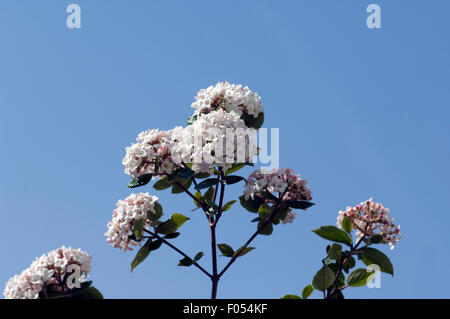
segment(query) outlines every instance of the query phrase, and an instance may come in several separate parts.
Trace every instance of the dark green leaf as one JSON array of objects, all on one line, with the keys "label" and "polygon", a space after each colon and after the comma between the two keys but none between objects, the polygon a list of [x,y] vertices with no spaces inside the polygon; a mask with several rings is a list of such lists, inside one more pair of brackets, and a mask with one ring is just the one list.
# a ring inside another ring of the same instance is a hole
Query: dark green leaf
[{"label": "dark green leaf", "polygon": [[374,244],[378,244],[383,242],[383,236],[379,234],[376,234],[370,237],[370,243]]},{"label": "dark green leaf", "polygon": [[351,256],[349,257],[348,257],[347,261],[344,266],[343,268],[346,273],[348,273],[350,269],[353,269],[351,268],[355,267],[356,263],[355,259]]},{"label": "dark green leaf", "polygon": [[266,199],[276,202],[279,202],[279,199],[270,192],[268,191],[263,191],[262,193],[261,191],[261,196]]},{"label": "dark green leaf", "polygon": [[261,219],[262,220],[266,219],[270,216],[271,212],[271,208],[266,204],[264,204],[260,206],[258,210],[258,214]]},{"label": "dark green leaf", "polygon": [[167,177],[165,176],[161,178],[152,186],[157,190],[163,190],[168,188],[172,186],[171,185],[169,182]]},{"label": "dark green leaf", "polygon": [[193,180],[189,179],[182,183],[182,184],[184,187],[184,189],[183,188],[177,185],[174,185],[173,184],[171,193],[176,194],[183,193],[185,188],[186,190],[187,188],[188,190],[192,183],[192,181]]},{"label": "dark green leaf", "polygon": [[232,168],[227,169],[225,173],[225,177],[226,176],[237,171],[242,168],[246,166],[246,164],[244,163],[233,163],[231,167]]},{"label": "dark green leaf", "polygon": [[150,238],[139,250],[137,254],[131,264],[131,270],[132,272],[134,268],[145,260],[148,256],[151,250],[150,247],[151,243],[152,245],[152,241]]},{"label": "dark green leaf", "polygon": [[243,180],[245,181],[245,178],[240,176],[234,175],[230,175],[225,177],[225,181],[227,185],[231,185],[239,182]]},{"label": "dark green leaf", "polygon": [[214,189],[213,187],[209,187],[207,191],[205,193],[203,197],[206,200],[212,202],[214,194]]},{"label": "dark green leaf", "polygon": [[147,218],[151,221],[155,221],[160,219],[163,214],[163,210],[161,205],[157,202],[154,203],[154,208],[155,212],[149,211],[147,213]]},{"label": "dark green leaf", "polygon": [[312,293],[314,289],[312,285],[311,284],[306,286],[305,286],[302,291],[302,295],[303,299],[307,299]]},{"label": "dark green leaf", "polygon": [[244,248],[244,246],[242,247],[237,250],[236,251],[233,255],[233,257],[237,257],[235,256],[241,257],[253,250],[256,248],[254,247],[248,247]]},{"label": "dark green leaf", "polygon": [[184,258],[179,261],[178,267],[179,266],[190,266],[194,264],[194,262],[191,258],[187,257]]},{"label": "dark green leaf", "polygon": [[300,299],[302,298],[297,295],[292,294],[288,294],[284,296],[279,299]]},{"label": "dark green leaf", "polygon": [[136,220],[134,224],[134,235],[137,241],[138,241],[141,239],[144,226],[145,226],[145,220],[143,219],[138,219],[140,220]]},{"label": "dark green leaf", "polygon": [[262,111],[256,118],[251,115],[243,113],[241,116],[241,119],[243,119],[247,127],[250,127],[255,129],[259,129],[262,125],[264,122],[264,114]]},{"label": "dark green leaf", "polygon": [[257,197],[254,199],[248,198],[250,199],[246,200],[244,195],[243,195],[239,197],[239,198],[241,205],[247,210],[254,213],[257,213],[259,208],[264,202],[264,200],[258,197]]},{"label": "dark green leaf", "polygon": [[261,218],[259,217],[255,217],[257,218],[252,219],[251,222],[257,222],[261,221]]},{"label": "dark green leaf", "polygon": [[177,173],[177,177],[178,177],[182,179],[187,179],[193,177],[195,173],[193,170],[188,167],[182,169]]},{"label": "dark green leaf", "polygon": [[228,202],[223,206],[222,211],[225,212],[223,211],[228,211],[231,207],[231,206],[237,202],[236,200],[233,200]]},{"label": "dark green leaf", "polygon": [[296,209],[300,209],[305,210],[310,207],[314,205],[314,203],[307,201],[301,200],[297,200],[299,201],[285,201],[284,203],[290,207]]},{"label": "dark green leaf", "polygon": [[340,259],[342,252],[342,246],[339,244],[332,244],[329,249],[328,252],[328,257],[331,259],[336,260]]},{"label": "dark green leaf", "polygon": [[166,239],[173,239],[179,236],[181,234],[178,232],[175,232],[168,234],[163,237]]},{"label": "dark green leaf", "polygon": [[196,262],[200,260],[204,255],[204,253],[202,252],[200,252],[196,254],[194,258],[195,263]]},{"label": "dark green leaf", "polygon": [[71,298],[74,299],[104,299],[104,298],[101,292],[96,288],[92,286],[81,291]]},{"label": "dark green leaf", "polygon": [[324,291],[328,289],[331,285],[334,279],[335,275],[333,271],[327,266],[323,266],[316,274],[313,279],[312,284],[315,290],[316,289],[320,291]]},{"label": "dark green leaf", "polygon": [[[260,230],[259,234],[264,235],[271,235],[273,231],[273,227],[272,223],[270,223],[262,229]],[[260,228],[265,221],[263,220],[261,220],[258,224],[258,225],[257,229],[261,229]]]},{"label": "dark green leaf", "polygon": [[208,178],[211,175],[208,173],[198,173],[194,175],[195,178],[202,179]]},{"label": "dark green leaf", "polygon": [[380,251],[374,248],[370,248],[369,247],[361,249],[362,255],[362,261],[368,266],[372,264],[378,265],[380,269],[380,271],[390,274],[393,276],[394,272],[392,263],[386,255]]},{"label": "dark green leaf", "polygon": [[332,241],[343,243],[349,246],[352,244],[352,240],[345,231],[344,231],[340,229],[335,226],[322,226],[319,228],[312,231],[316,233],[316,234],[325,239]]},{"label": "dark green leaf", "polygon": [[151,174],[144,174],[134,179],[127,184],[128,187],[130,188],[134,188],[146,185],[147,184],[151,181],[153,175]]},{"label": "dark green leaf", "polygon": [[216,244],[223,255],[224,256],[228,257],[232,257],[234,253],[234,251],[231,246],[228,245],[224,243],[220,244]]},{"label": "dark green leaf", "polygon": [[347,285],[353,287],[359,287],[364,286],[370,281],[372,276],[375,274],[375,270],[370,270],[363,268],[359,268],[350,273],[347,279]]},{"label": "dark green leaf", "polygon": [[341,224],[344,231],[345,231],[350,234],[351,232],[353,227],[353,223],[346,217],[344,217]]},{"label": "dark green leaf", "polygon": [[217,184],[218,182],[217,178],[208,178],[198,184],[198,185],[194,188],[198,190],[208,188]]}]

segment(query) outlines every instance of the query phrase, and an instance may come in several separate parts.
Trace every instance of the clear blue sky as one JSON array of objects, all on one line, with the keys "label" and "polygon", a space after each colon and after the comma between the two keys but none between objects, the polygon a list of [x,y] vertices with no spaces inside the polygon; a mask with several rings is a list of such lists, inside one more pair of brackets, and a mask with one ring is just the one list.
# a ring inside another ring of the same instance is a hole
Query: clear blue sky
[{"label": "clear blue sky", "polygon": [[[299,213],[294,223],[278,227],[272,237],[258,237],[254,245],[258,248],[238,261],[223,278],[219,287],[219,298],[278,298],[287,293],[299,293],[319,268],[326,242],[313,234],[310,229],[326,224],[334,224],[339,210],[372,197],[389,207],[404,236],[394,251],[388,251],[395,268],[395,278],[383,275],[381,289],[357,288],[346,291],[346,296],[356,298],[413,298],[450,297],[448,230],[450,223],[447,201],[449,195],[450,127],[449,79],[450,69],[449,21],[450,3],[446,1],[161,1],[32,1],[4,0],[0,2],[0,161],[0,204],[2,221],[0,225],[0,275],[1,291],[7,279],[28,266],[36,256],[65,244],[88,251],[94,257],[91,277],[107,298],[209,298],[211,282],[196,269],[176,267],[179,256],[168,248],[160,249],[131,274],[129,269],[134,253],[125,253],[106,244],[104,233],[116,201],[130,194],[121,162],[125,149],[143,129],[154,128],[168,129],[183,124],[192,111],[190,106],[198,90],[223,80],[247,85],[261,95],[266,115],[265,127],[280,127],[280,165],[293,168],[308,180],[316,205],[305,213]],[[158,192],[166,213],[181,212],[192,217],[175,243],[189,252],[206,251],[203,264],[209,267],[209,233],[204,218],[197,212],[189,213],[193,203],[186,196]],[[246,240],[256,225],[249,222],[254,216],[236,206],[221,221],[218,232],[219,241],[238,246]],[[369,3],[378,3],[382,10],[382,29],[372,31],[365,26],[366,8]],[[77,30],[66,28],[66,6],[73,2],[82,8],[82,28]],[[230,200],[242,192],[241,185],[235,185],[226,196]]]}]

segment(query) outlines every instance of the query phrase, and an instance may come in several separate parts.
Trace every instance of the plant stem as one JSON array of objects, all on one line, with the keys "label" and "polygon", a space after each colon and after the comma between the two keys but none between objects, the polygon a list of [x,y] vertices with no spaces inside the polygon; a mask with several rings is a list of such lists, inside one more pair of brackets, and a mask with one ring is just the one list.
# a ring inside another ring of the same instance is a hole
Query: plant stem
[{"label": "plant stem", "polygon": [[221,272],[219,274],[219,278],[225,273],[228,268],[232,265],[245,249],[268,224],[272,223],[273,218],[280,207],[281,206],[277,203],[267,220],[261,224],[256,231],[247,241],[239,252],[234,256],[231,259]]},{"label": "plant stem", "polygon": [[152,231],[144,230],[148,233],[156,238],[157,238],[163,242],[165,244],[183,256],[190,259],[194,262],[193,265],[197,267],[200,270],[206,275],[211,278],[212,278],[212,275],[201,266],[195,261],[191,258],[185,253],[175,246],[160,236],[155,232],[150,232]]}]

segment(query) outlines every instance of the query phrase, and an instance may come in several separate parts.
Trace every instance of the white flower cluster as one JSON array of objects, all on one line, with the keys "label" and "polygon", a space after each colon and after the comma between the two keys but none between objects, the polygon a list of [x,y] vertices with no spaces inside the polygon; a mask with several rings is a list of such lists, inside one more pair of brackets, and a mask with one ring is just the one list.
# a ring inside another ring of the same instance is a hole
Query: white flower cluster
[{"label": "white flower cluster", "polygon": [[159,169],[158,174],[166,173],[171,175],[176,165],[172,159],[171,150],[178,141],[184,128],[180,127],[175,127],[174,129],[167,131],[161,131],[157,129],[148,130],[140,133],[136,140],[137,142],[126,148],[126,154],[122,162],[125,167],[125,173],[131,175],[132,178],[136,178],[144,174],[155,174],[155,165],[157,156],[159,156]]},{"label": "white flower cluster", "polygon": [[107,242],[111,244],[114,247],[118,247],[124,251],[133,250],[133,247],[142,245],[141,243],[133,239],[136,222],[140,220],[144,221],[144,227],[149,227],[152,223],[147,217],[148,212],[155,214],[155,202],[157,202],[158,198],[147,193],[139,193],[137,194],[132,194],[124,200],[119,200],[116,204],[117,208],[114,210],[112,219],[108,224],[108,229],[105,235],[107,238]]},{"label": "white flower cluster", "polygon": [[62,247],[43,255],[35,260],[30,267],[24,270],[20,275],[16,275],[9,280],[4,291],[4,295],[6,299],[35,299],[42,298],[46,291],[49,287],[59,292],[64,293],[70,292],[70,288],[65,281],[67,280],[67,276],[74,273],[75,269],[73,265],[77,265],[80,276],[77,280],[80,284],[85,281],[91,270],[90,264],[91,258],[87,253],[77,249],[67,248],[63,245]]},{"label": "white flower cluster", "polygon": [[242,85],[231,84],[225,81],[217,83],[215,86],[211,86],[206,89],[201,89],[196,96],[195,101],[191,106],[195,109],[194,115],[199,116],[205,113],[209,113],[219,108],[223,109],[228,112],[235,111],[238,115],[249,114],[256,118],[259,114],[263,112],[263,108],[258,94],[251,91],[247,86],[243,87]]},{"label": "white flower cluster", "polygon": [[192,163],[192,171],[198,172],[214,174],[214,167],[220,167],[225,170],[231,167],[232,163],[242,163],[251,162],[257,154],[257,148],[255,139],[256,133],[255,129],[248,128],[238,114],[233,111],[228,112],[222,109],[206,114],[202,114],[195,122],[184,130],[183,135],[182,142],[177,144],[173,149],[174,157],[178,157],[185,163]]},{"label": "white flower cluster", "polygon": [[256,170],[248,177],[244,192],[245,198],[246,200],[255,198],[255,196],[262,198],[261,192],[267,191],[278,197],[275,193],[279,193],[282,197],[281,200],[312,200],[310,189],[306,186],[307,181],[302,179],[299,174],[294,174],[293,169],[279,168],[281,169],[276,169],[270,172],[261,171],[260,169]]},{"label": "white flower cluster", "polygon": [[284,219],[282,221],[283,224],[290,223],[292,223],[296,216],[296,213],[291,211],[291,208],[288,212],[288,213]]},{"label": "white flower cluster", "polygon": [[383,243],[391,245],[390,246],[392,250],[401,238],[400,227],[393,224],[394,219],[391,217],[389,208],[386,208],[381,204],[374,202],[372,198],[354,207],[349,207],[344,211],[339,211],[337,219],[337,225],[342,228],[342,222],[345,216],[353,223],[353,229],[355,229],[357,237],[370,236],[378,234],[383,237]]}]

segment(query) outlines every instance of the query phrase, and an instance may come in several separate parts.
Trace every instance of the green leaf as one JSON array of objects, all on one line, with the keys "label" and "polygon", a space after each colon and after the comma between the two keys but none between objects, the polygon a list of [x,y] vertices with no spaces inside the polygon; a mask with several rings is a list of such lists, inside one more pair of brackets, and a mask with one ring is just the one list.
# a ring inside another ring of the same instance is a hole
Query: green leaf
[{"label": "green leaf", "polygon": [[258,197],[257,197],[254,199],[248,198],[250,199],[246,200],[244,195],[243,195],[239,197],[239,199],[242,207],[243,207],[250,212],[257,213],[259,208],[264,202],[264,200]]},{"label": "green leaf", "polygon": [[182,179],[187,179],[192,177],[196,174],[195,173],[191,168],[187,167],[182,169],[177,173],[177,175],[176,176]]},{"label": "green leaf", "polygon": [[147,184],[151,181],[153,175],[151,174],[143,174],[129,182],[127,185],[130,188],[134,188],[146,185]]},{"label": "green leaf", "polygon": [[150,238],[139,250],[137,254],[133,260],[131,264],[131,271],[135,270],[133,269],[135,268],[147,258],[151,251],[150,246],[152,244],[152,240]]},{"label": "green leaf", "polygon": [[[341,287],[345,285],[345,276],[341,271],[336,282],[336,286],[339,287]],[[331,263],[326,265],[333,271],[335,276],[336,276],[337,273],[339,269],[339,266],[336,264],[338,263]]]},{"label": "green leaf", "polygon": [[214,194],[214,189],[213,187],[209,187],[207,191],[205,193],[203,197],[206,200],[212,202]]},{"label": "green leaf", "polygon": [[347,279],[347,285],[353,287],[360,287],[365,286],[372,278],[374,274],[375,276],[375,272],[374,270],[370,270],[363,268],[359,268],[350,273]]},{"label": "green leaf", "polygon": [[290,209],[289,206],[282,204],[277,210],[273,218],[273,224],[276,225],[283,221],[287,215]]},{"label": "green leaf", "polygon": [[342,221],[341,225],[344,231],[345,231],[350,234],[352,230],[353,226],[353,223],[346,217],[344,217]]},{"label": "green leaf", "polygon": [[225,176],[226,176],[237,171],[246,166],[246,164],[244,163],[233,163],[231,167],[232,168],[230,168],[225,171]]},{"label": "green leaf", "polygon": [[264,204],[260,206],[258,210],[258,214],[261,219],[262,220],[266,219],[270,216],[271,212],[271,208],[266,204]]},{"label": "green leaf", "polygon": [[138,219],[140,220],[135,220],[134,227],[134,235],[137,240],[140,240],[142,236],[143,229],[145,225],[145,220],[143,219]]},{"label": "green leaf", "polygon": [[157,232],[163,234],[169,234],[174,232],[184,224],[189,218],[181,214],[176,213],[172,215],[170,219],[160,224],[157,228]]},{"label": "green leaf", "polygon": [[218,182],[217,178],[208,178],[198,184],[195,188],[197,190],[203,189],[216,185]]},{"label": "green leaf", "polygon": [[[270,223],[262,229],[260,230],[259,234],[262,235],[271,235],[273,231],[273,227],[272,223]],[[265,221],[263,220],[261,220],[258,224],[258,225],[257,229],[261,229],[260,228]]]},{"label": "green leaf", "polygon": [[[237,257],[236,256],[241,257],[253,250],[256,248],[254,247],[248,247],[244,248],[244,246],[240,248],[233,254],[233,257]],[[239,253],[239,256],[238,255]]]},{"label": "green leaf", "polygon": [[329,249],[328,252],[328,257],[331,259],[336,260],[340,259],[342,252],[342,246],[339,244],[332,244]]},{"label": "green leaf", "polygon": [[259,216],[251,220],[252,224],[253,222],[257,222],[261,221],[261,219]]},{"label": "green leaf", "polygon": [[[172,188],[171,193],[176,194],[182,193],[184,192],[183,188],[182,188],[177,185],[173,185]],[[185,189],[189,189],[192,183],[192,181],[193,180],[189,179],[182,183]]]},{"label": "green leaf", "polygon": [[288,294],[284,296],[279,299],[300,299],[302,298],[297,295],[292,294]]},{"label": "green leaf", "polygon": [[390,260],[385,254],[378,250],[374,248],[370,248],[369,247],[361,249],[362,255],[362,261],[368,266],[372,264],[378,265],[380,269],[380,271],[390,274],[393,276],[394,273],[393,266]]},{"label": "green leaf", "polygon": [[204,179],[209,177],[211,175],[208,173],[198,173],[194,175],[195,178],[200,179]]},{"label": "green leaf", "polygon": [[163,209],[161,205],[157,202],[154,203],[154,208],[155,212],[149,211],[147,213],[147,218],[151,221],[156,221],[160,219],[163,214]]},{"label": "green leaf", "polygon": [[374,234],[376,235],[372,235],[369,240],[370,242],[370,243],[374,244],[378,244],[383,242],[383,236],[379,234]]},{"label": "green leaf", "polygon": [[71,298],[76,299],[104,299],[104,298],[102,294],[98,289],[93,286],[91,286],[81,291]]},{"label": "green leaf", "polygon": [[160,165],[160,157],[158,154],[155,159],[155,168],[154,166],[155,175],[157,175],[159,171]]},{"label": "green leaf", "polygon": [[172,186],[169,182],[167,176],[165,176],[161,178],[152,186],[157,190],[163,190],[171,187]]},{"label": "green leaf", "polygon": [[223,211],[228,211],[231,207],[231,206],[237,202],[236,200],[233,200],[228,202],[223,206],[222,211],[225,212]]},{"label": "green leaf", "polygon": [[168,234],[163,237],[166,239],[173,239],[179,236],[181,234],[178,232],[175,232]]},{"label": "green leaf", "polygon": [[220,244],[217,244],[218,247],[220,251],[223,255],[223,256],[228,257],[233,257],[234,251],[231,246],[228,245],[224,243]]},{"label": "green leaf", "polygon": [[356,264],[356,260],[351,256],[350,256],[345,264],[343,268],[346,273],[348,273],[350,269],[354,268]]},{"label": "green leaf", "polygon": [[349,246],[353,245],[352,244],[352,240],[345,231],[344,231],[340,229],[335,226],[322,226],[317,229],[313,230],[314,233],[325,239],[332,241],[343,243]]},{"label": "green leaf", "polygon": [[194,263],[194,262],[191,258],[187,257],[184,258],[179,261],[178,267],[179,266],[188,266],[186,267],[193,265]]},{"label": "green leaf", "polygon": [[195,262],[199,261],[204,255],[204,254],[203,252],[199,252],[195,255],[194,260]]},{"label": "green leaf", "polygon": [[240,176],[234,175],[230,175],[225,177],[225,182],[227,185],[231,185],[239,182],[243,180],[245,181],[245,178]]},{"label": "green leaf", "polygon": [[297,200],[299,201],[284,201],[285,204],[292,208],[296,209],[300,209],[305,210],[310,207],[316,204],[313,203],[308,201],[301,200]]},{"label": "green leaf", "polygon": [[251,115],[243,113],[241,116],[241,119],[243,119],[247,127],[250,127],[255,129],[259,129],[262,125],[264,122],[264,114],[262,111],[256,118]]},{"label": "green leaf", "polygon": [[306,286],[305,286],[302,291],[302,295],[303,299],[307,299],[312,293],[314,289],[312,285],[311,284]]},{"label": "green leaf", "polygon": [[324,291],[328,289],[332,283],[334,279],[335,275],[333,271],[327,266],[323,266],[316,274],[313,279],[312,284],[315,290],[316,289],[320,291]]}]

